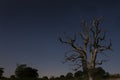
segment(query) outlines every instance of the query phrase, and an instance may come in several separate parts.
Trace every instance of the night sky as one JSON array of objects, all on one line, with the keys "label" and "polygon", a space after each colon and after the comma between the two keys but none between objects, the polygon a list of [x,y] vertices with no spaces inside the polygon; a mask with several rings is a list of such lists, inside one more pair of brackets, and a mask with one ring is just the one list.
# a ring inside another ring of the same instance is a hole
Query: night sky
[{"label": "night sky", "polygon": [[120,49],[120,0],[0,0],[0,66],[5,68],[5,72],[4,74],[5,76],[9,76],[13,74],[16,67],[16,64],[26,64],[39,70],[39,75],[42,76],[58,76],[62,74],[66,74],[67,72],[71,72],[71,66],[68,64],[62,64],[62,63],[64,56],[64,52],[68,51],[68,47],[66,50],[66,46],[62,44],[58,41],[58,36],[62,34],[61,33],[65,32],[69,34],[73,34],[81,30],[80,23],[81,18],[89,21],[96,17],[102,16],[103,18],[101,27],[107,31],[108,32],[108,36],[106,36],[112,39],[113,46],[113,50],[114,51],[106,53],[108,54],[107,58],[109,61],[105,63],[104,63],[102,67],[107,71],[111,73],[120,73],[120,53],[119,55]]}]

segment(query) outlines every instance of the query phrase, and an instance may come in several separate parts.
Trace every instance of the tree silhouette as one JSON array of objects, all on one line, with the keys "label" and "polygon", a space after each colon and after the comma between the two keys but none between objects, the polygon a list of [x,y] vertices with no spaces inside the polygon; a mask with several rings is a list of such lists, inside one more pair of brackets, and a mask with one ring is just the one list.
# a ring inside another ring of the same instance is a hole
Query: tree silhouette
[{"label": "tree silhouette", "polygon": [[60,75],[60,80],[65,80],[65,76],[64,75]]},{"label": "tree silhouette", "polygon": [[16,79],[15,75],[11,75],[10,78],[10,80],[16,80]]},{"label": "tree silhouette", "polygon": [[55,78],[56,77],[52,76],[48,79],[51,80],[55,80]]},{"label": "tree silhouette", "polygon": [[30,67],[29,66],[28,68],[26,64],[20,64],[22,65],[18,65],[15,71],[15,73],[16,77],[21,79],[24,78],[38,78],[38,76],[37,69],[34,69]]},{"label": "tree silhouette", "polygon": [[72,80],[73,78],[73,74],[70,72],[66,74],[66,80]]},{"label": "tree silhouette", "polygon": [[111,45],[112,47],[111,40],[109,40],[107,41],[105,30],[104,32],[100,27],[100,25],[101,19],[94,19],[92,25],[87,25],[89,24],[85,21],[82,22],[83,30],[80,32],[76,34],[72,37],[68,36],[69,35],[64,34],[64,36],[59,38],[60,42],[64,43],[70,46],[72,48],[70,48],[72,52],[73,53],[68,52],[67,54],[66,52],[65,59],[66,61],[70,61],[73,62],[76,67],[75,70],[80,69],[78,68],[82,67],[85,77],[85,80],[94,80],[94,70],[96,66],[96,65],[100,65],[104,62],[106,61],[104,60],[99,60],[98,56],[103,54],[100,53],[103,53],[108,50],[111,50]]},{"label": "tree silhouette", "polygon": [[74,77],[78,79],[83,79],[84,74],[83,73],[82,71],[78,71],[74,73]]},{"label": "tree silhouette", "polygon": [[4,72],[3,69],[5,68],[0,68],[0,79],[1,79]]},{"label": "tree silhouette", "polygon": [[74,76],[73,75],[71,72],[68,72],[66,75],[66,77],[70,78]]},{"label": "tree silhouette", "polygon": [[49,80],[47,76],[43,76],[42,79],[43,80]]},{"label": "tree silhouette", "polygon": [[99,67],[94,70],[95,80],[97,79],[98,80],[104,79],[103,78],[106,74],[105,70],[101,67]]}]

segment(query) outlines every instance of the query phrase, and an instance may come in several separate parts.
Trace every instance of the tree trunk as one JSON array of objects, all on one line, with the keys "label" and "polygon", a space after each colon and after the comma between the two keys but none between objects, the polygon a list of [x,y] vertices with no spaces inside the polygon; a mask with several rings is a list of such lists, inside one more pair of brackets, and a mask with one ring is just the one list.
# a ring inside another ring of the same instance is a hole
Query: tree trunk
[{"label": "tree trunk", "polygon": [[88,73],[89,80],[94,80],[94,69],[90,69],[89,68]]},{"label": "tree trunk", "polygon": [[92,76],[89,76],[89,80],[94,80]]},{"label": "tree trunk", "polygon": [[87,63],[85,59],[82,59],[82,66],[84,75],[84,79],[87,80],[89,80],[88,70]]}]

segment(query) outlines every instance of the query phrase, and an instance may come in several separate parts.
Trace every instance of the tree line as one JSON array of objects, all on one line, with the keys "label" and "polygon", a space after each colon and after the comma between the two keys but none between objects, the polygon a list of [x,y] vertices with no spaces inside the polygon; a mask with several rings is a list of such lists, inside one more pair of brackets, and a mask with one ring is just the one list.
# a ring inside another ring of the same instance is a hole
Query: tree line
[{"label": "tree line", "polygon": [[[83,71],[81,70],[77,71],[74,73],[69,72],[65,75],[60,75],[59,77],[55,77],[53,76],[49,78],[46,76],[40,77],[39,73],[38,75],[38,70],[34,68],[30,67],[25,64],[19,64],[21,65],[17,65],[17,66],[14,73],[16,74],[12,75],[8,78],[9,77],[5,77],[3,76],[4,70],[4,68],[0,68],[0,80],[85,80],[84,76],[85,76]],[[101,67],[97,67],[94,71],[95,75],[95,79],[98,80],[102,80],[109,77],[120,77],[120,74],[117,74],[111,75],[107,72]]]}]

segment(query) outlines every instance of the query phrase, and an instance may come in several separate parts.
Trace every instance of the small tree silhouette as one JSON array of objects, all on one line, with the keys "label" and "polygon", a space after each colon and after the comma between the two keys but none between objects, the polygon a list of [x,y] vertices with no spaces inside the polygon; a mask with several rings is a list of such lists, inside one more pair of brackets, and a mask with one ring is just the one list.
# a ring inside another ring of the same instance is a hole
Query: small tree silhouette
[{"label": "small tree silhouette", "polygon": [[0,68],[0,79],[1,79],[4,72],[4,69],[3,71],[4,68]]},{"label": "small tree silhouette", "polygon": [[39,70],[29,67],[28,68],[26,64],[20,64],[22,65],[18,65],[15,71],[15,73],[16,77],[21,79],[24,78],[38,78],[38,74],[37,71]]}]

